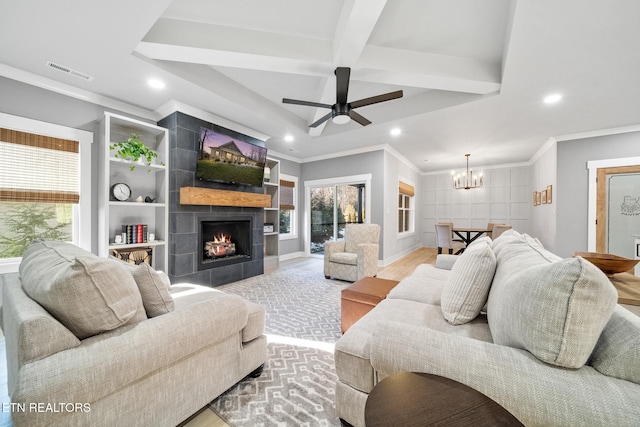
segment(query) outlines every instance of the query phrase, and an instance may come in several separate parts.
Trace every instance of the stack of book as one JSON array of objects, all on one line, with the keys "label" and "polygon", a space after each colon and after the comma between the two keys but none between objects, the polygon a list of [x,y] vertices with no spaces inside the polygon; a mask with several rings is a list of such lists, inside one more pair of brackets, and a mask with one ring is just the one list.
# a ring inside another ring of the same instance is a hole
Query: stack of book
[{"label": "stack of book", "polygon": [[147,224],[130,224],[128,225],[122,225],[122,229],[123,243],[127,244],[148,243],[148,228]]}]

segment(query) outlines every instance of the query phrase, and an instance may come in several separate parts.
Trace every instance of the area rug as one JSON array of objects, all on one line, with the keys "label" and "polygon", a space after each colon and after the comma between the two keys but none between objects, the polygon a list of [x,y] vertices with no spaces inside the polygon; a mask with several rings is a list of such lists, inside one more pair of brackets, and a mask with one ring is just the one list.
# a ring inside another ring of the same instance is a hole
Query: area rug
[{"label": "area rug", "polygon": [[223,291],[239,295],[246,299],[264,305],[267,311],[265,332],[268,336],[268,358],[263,374],[257,379],[246,378],[210,404],[210,408],[231,425],[236,427],[253,426],[341,426],[334,408],[334,390],[336,378],[333,355],[334,343],[340,338],[340,291],[351,283],[324,279],[323,273],[291,268],[217,287]]}]

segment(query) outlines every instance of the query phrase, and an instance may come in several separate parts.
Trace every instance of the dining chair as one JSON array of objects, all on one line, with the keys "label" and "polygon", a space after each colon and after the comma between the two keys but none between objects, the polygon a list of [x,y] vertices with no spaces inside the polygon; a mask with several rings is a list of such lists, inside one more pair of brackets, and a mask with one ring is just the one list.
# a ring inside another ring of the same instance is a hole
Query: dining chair
[{"label": "dining chair", "polygon": [[493,223],[488,223],[487,226],[487,230],[486,235],[491,238],[493,238],[492,235],[493,227],[497,224]]},{"label": "dining chair", "polygon": [[453,231],[454,225],[454,223],[452,222],[440,222],[437,224],[446,224],[450,225],[452,231],[451,232],[451,236],[453,240],[453,241],[457,241],[461,242],[463,241],[458,235],[457,237]]},{"label": "dining chair", "polygon": [[492,235],[492,239],[494,240],[499,237],[502,233],[510,229],[512,229],[512,225],[500,224],[496,224],[493,226]]},{"label": "dining chair", "polygon": [[463,242],[452,239],[452,229],[451,224],[447,223],[439,223],[435,224],[437,244],[438,246],[438,254],[442,254],[442,249],[447,248],[449,254],[455,253],[457,255],[463,252],[466,246]]}]

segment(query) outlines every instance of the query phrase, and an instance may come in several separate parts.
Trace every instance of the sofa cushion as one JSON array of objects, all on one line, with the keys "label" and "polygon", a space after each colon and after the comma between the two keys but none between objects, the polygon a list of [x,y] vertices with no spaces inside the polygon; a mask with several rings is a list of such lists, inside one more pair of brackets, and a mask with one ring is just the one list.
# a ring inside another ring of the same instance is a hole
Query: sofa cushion
[{"label": "sofa cushion", "polygon": [[640,384],[640,317],[618,305],[602,333],[588,363],[602,374]]},{"label": "sofa cushion", "polygon": [[488,239],[469,245],[452,268],[447,283],[442,292],[441,303],[444,318],[453,325],[458,325],[466,323],[478,316],[486,301],[496,268],[496,258],[490,246],[490,241]]},{"label": "sofa cushion", "polygon": [[495,343],[527,350],[544,362],[567,368],[579,368],[586,363],[617,303],[617,292],[605,275],[596,267],[582,258],[578,257],[549,263],[541,263],[522,270],[516,270],[507,278],[498,283],[494,280],[489,299],[488,320]]},{"label": "sofa cushion", "polygon": [[37,240],[26,250],[19,268],[21,278],[25,292],[48,311],[77,337],[82,339],[132,323],[147,319],[139,290],[129,271],[117,262],[104,258],[100,258],[69,243],[54,241]]},{"label": "sofa cushion", "polygon": [[386,298],[397,299],[402,299],[419,302],[427,304],[440,305],[442,290],[446,283],[446,281],[450,274],[449,270],[437,268],[429,264],[422,264],[416,267],[412,274],[404,279],[389,292]]}]

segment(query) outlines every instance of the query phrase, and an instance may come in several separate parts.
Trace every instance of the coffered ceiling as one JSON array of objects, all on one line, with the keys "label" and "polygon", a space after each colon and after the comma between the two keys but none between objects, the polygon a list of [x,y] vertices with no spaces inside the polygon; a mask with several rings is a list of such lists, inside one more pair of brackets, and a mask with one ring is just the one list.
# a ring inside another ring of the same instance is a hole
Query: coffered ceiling
[{"label": "coffered ceiling", "polygon": [[[3,23],[0,29],[0,73],[76,97],[123,102],[158,119],[169,105],[186,105],[241,124],[268,136],[268,149],[305,161],[386,144],[425,172],[463,167],[466,152],[477,166],[527,162],[550,137],[638,124],[640,107],[640,25],[640,1],[618,0],[614,8],[605,0],[297,0],[149,0],[104,2],[71,0],[52,2],[0,0]],[[373,124],[363,127],[353,121],[342,126],[329,122],[314,129],[307,126],[327,113],[326,109],[281,103],[283,97],[332,104],[336,96],[335,67],[351,67],[350,101],[398,90],[405,92],[403,98],[357,109]],[[86,81],[44,66],[49,60],[93,77]],[[562,93],[562,101],[547,106],[542,99],[551,93]],[[160,92],[145,83],[150,78],[161,79],[167,86]],[[389,133],[394,127],[403,131],[396,137]]]}]

